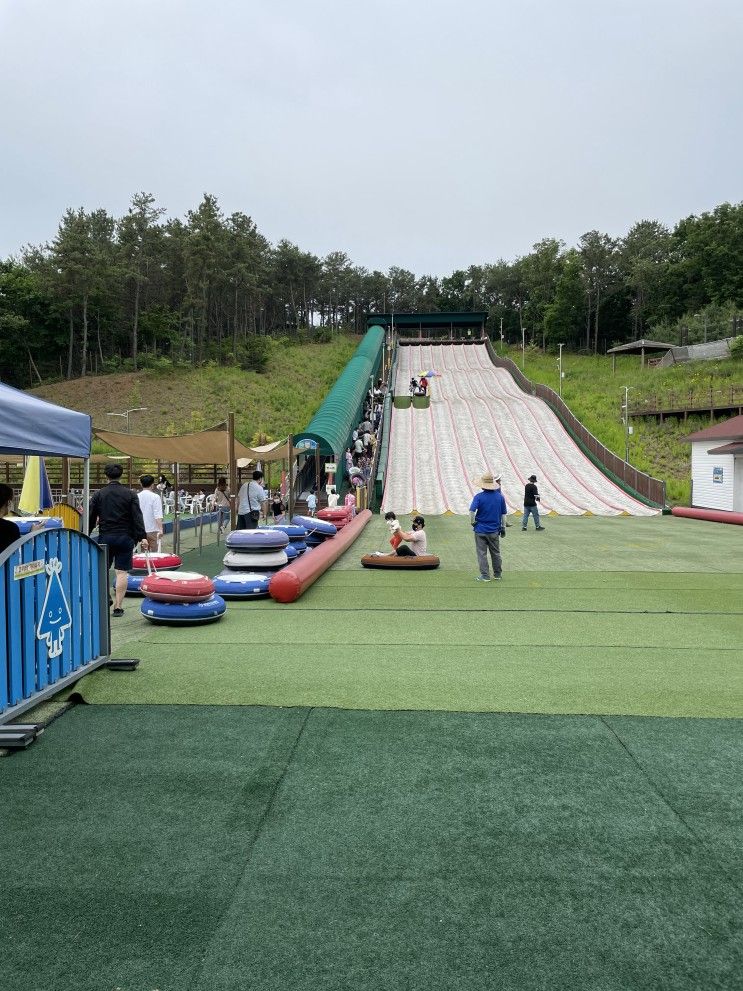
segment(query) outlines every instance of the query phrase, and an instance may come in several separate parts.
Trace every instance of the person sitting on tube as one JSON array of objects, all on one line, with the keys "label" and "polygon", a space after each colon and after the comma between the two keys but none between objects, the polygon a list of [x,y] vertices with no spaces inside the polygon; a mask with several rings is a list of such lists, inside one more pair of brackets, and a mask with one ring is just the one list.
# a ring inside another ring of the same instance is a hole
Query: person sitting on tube
[{"label": "person sitting on tube", "polygon": [[395,553],[399,556],[422,556],[427,554],[427,537],[424,529],[425,525],[425,521],[422,516],[418,515],[413,518],[411,531],[407,532],[402,531],[400,534],[402,541],[408,543],[401,543],[397,548]]}]

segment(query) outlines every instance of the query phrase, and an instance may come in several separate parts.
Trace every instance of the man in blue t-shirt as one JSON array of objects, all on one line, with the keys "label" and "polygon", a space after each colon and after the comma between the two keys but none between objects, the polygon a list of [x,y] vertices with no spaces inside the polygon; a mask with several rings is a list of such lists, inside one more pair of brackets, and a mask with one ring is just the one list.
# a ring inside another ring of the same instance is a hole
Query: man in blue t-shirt
[{"label": "man in blue t-shirt", "polygon": [[474,531],[479,573],[475,580],[482,582],[491,581],[488,562],[488,550],[492,561],[494,580],[502,580],[502,565],[499,547],[499,537],[505,537],[505,518],[507,511],[505,500],[492,475],[487,472],[476,483],[483,490],[475,495],[469,508],[470,518]]}]

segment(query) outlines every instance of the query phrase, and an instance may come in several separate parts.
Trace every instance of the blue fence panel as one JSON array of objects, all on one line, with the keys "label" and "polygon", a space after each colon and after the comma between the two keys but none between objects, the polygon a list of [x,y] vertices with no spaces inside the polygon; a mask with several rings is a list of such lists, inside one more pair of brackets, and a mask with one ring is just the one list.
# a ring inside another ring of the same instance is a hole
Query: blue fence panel
[{"label": "blue fence panel", "polygon": [[[26,645],[35,644],[36,591],[34,582],[26,581],[21,582],[22,632],[24,646],[23,655],[23,698],[29,698],[37,688],[36,667],[36,649],[25,649]],[[22,545],[20,557],[23,564],[30,564],[33,560],[34,540]]]},{"label": "blue fence panel", "polygon": [[0,554],[0,722],[35,704],[105,660],[109,642],[108,619],[108,592],[105,573],[105,551],[83,534],[69,530],[48,530],[37,534],[29,534]]},{"label": "blue fence panel", "polygon": [[[12,580],[7,587],[6,599],[7,605],[6,637],[8,648],[8,700],[10,705],[14,705],[21,701],[23,694],[22,674],[23,670],[23,631],[21,623],[21,590],[18,582]],[[16,551],[11,560],[16,564],[20,564],[20,552]]]},{"label": "blue fence panel", "polygon": [[[8,682],[9,664],[8,643],[7,636],[0,636],[0,712],[4,711],[8,705],[8,693],[9,689]],[[0,631],[7,629],[8,625],[7,617],[6,594],[6,587],[0,588]]]},{"label": "blue fence panel", "polygon": [[[48,653],[45,641],[35,636],[36,646],[36,690],[41,690],[49,686]],[[47,582],[47,576],[45,571],[41,571],[32,579],[25,579],[25,583],[33,581],[37,606],[36,612],[40,613],[43,604]],[[34,561],[46,559],[46,541],[42,535],[38,535],[33,542],[34,551],[32,556]]]}]

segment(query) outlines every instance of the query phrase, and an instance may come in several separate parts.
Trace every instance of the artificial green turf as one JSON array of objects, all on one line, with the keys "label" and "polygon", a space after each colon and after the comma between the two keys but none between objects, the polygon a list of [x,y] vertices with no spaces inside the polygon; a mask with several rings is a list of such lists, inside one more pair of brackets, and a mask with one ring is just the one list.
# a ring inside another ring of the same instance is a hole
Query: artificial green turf
[{"label": "artificial green turf", "polygon": [[330,649],[323,647],[259,645],[251,647],[203,643],[200,650],[181,645],[166,652],[161,644],[138,644],[137,655],[144,660],[136,674],[103,672],[79,686],[85,701],[96,703],[181,704],[331,705],[355,709],[408,709],[466,711],[636,714],[678,716],[722,716],[743,718],[743,650],[692,649],[644,651],[627,648],[561,647],[449,647],[445,653],[422,646]]},{"label": "artificial green turf", "polygon": [[[101,703],[322,705],[364,709],[421,709],[716,716],[743,716],[743,573],[714,570],[738,535],[735,527],[711,527],[701,531],[706,555],[702,563],[698,544],[689,545],[686,522],[667,517],[650,520],[561,519],[558,540],[536,544],[545,535],[510,533],[503,545],[504,581],[483,586],[474,581],[472,536],[462,541],[462,518],[432,520],[431,539],[441,545],[442,567],[434,572],[410,573],[367,571],[357,565],[363,546],[355,546],[295,604],[279,605],[270,600],[230,603],[223,621],[198,628],[151,627],[138,614],[139,600],[129,600],[124,624],[140,623],[141,640],[118,647],[116,653],[141,657],[141,670],[129,677],[102,671],[83,681],[79,689],[87,701]],[[534,569],[513,571],[514,551],[537,546],[545,550]],[[618,570],[628,546],[644,542],[647,552],[639,560],[647,570]],[[357,543],[373,546],[387,529],[375,518]],[[584,562],[583,570],[554,570],[564,556]],[[614,535],[602,555],[606,568],[586,569],[609,536]],[[676,571],[687,552],[690,566],[705,563],[709,571]],[[663,553],[647,550],[656,543]]]},{"label": "artificial green turf", "polygon": [[79,707],[51,726],[31,750],[0,761],[2,905],[3,989],[182,991],[401,989],[569,988],[573,991],[736,988],[743,968],[741,930],[743,725],[740,721],[648,719],[213,707]]}]

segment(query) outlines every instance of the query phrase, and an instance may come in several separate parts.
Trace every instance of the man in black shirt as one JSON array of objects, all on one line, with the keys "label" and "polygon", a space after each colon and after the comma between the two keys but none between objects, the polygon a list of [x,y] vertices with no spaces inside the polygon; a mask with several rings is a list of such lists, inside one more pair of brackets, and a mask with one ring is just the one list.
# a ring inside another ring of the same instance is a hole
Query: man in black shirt
[{"label": "man in black shirt", "polygon": [[525,487],[524,504],[524,511],[522,521],[522,531],[526,532],[529,515],[533,515],[535,523],[536,530],[541,531],[545,529],[541,524],[537,504],[540,500],[536,483],[537,479],[535,475],[531,475]]},{"label": "man in black shirt", "polygon": [[109,562],[114,564],[116,579],[113,616],[123,616],[123,601],[127,586],[127,577],[132,565],[132,556],[135,544],[140,541],[144,550],[148,545],[142,513],[137,495],[119,482],[123,468],[118,464],[106,465],[105,472],[110,482],[92,496],[89,511],[89,528],[91,532],[98,524],[99,532],[98,544],[107,544],[109,552]]}]

